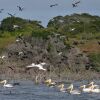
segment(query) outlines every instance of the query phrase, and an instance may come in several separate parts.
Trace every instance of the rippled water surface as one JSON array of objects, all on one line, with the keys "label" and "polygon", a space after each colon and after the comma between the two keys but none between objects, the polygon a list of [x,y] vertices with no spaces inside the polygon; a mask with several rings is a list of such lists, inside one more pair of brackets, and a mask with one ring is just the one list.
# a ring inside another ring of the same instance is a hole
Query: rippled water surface
[{"label": "rippled water surface", "polygon": [[[12,88],[4,88],[1,84],[0,87],[0,100],[100,100],[100,93],[94,93],[86,94],[88,93],[83,93],[79,95],[72,95],[67,93],[63,93],[59,91],[56,87],[52,88],[45,86],[47,85],[42,84],[36,85],[31,81],[18,81],[20,82],[20,86],[15,86]],[[76,88],[81,84],[83,83],[81,82],[82,83],[77,82],[73,84],[75,85],[75,89]],[[100,85],[100,81],[99,82],[95,82]]]}]

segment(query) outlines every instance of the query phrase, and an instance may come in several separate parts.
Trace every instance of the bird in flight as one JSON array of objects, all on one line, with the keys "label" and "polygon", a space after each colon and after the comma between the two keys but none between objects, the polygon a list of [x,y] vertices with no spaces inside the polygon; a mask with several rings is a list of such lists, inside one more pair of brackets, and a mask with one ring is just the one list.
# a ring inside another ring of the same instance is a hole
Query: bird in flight
[{"label": "bird in flight", "polygon": [[73,7],[77,7],[77,5],[76,4],[72,4]]},{"label": "bird in flight", "polygon": [[54,5],[50,5],[50,7],[57,6],[59,5],[57,4],[52,4]]},{"label": "bird in flight", "polygon": [[27,70],[28,69],[35,67],[39,68],[39,70],[43,70],[46,71],[46,69],[42,67],[47,64],[44,62],[43,63],[37,64],[33,63],[30,65],[26,66]]},{"label": "bird in flight", "polygon": [[5,9],[0,9],[0,13],[3,13],[1,12]]},{"label": "bird in flight", "polygon": [[15,17],[15,14],[11,14],[9,12],[8,15],[12,16],[10,17]]},{"label": "bird in flight", "polygon": [[78,2],[72,3],[73,8],[74,7],[77,7],[79,5],[76,5],[80,3],[80,1],[76,1]]},{"label": "bird in flight", "polygon": [[20,7],[22,6],[17,6],[19,9],[19,11],[23,11],[24,8]]}]

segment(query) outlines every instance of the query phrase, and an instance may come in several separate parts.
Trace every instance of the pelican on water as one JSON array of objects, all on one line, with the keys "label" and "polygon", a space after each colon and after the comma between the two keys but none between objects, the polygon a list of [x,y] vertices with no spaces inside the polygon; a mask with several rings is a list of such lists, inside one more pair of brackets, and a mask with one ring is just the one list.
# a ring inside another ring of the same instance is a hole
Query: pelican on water
[{"label": "pelican on water", "polygon": [[56,85],[56,83],[54,81],[53,83],[51,79],[48,79],[44,82],[48,85],[46,86],[50,86],[51,87]]},{"label": "pelican on water", "polygon": [[93,88],[92,87],[91,92],[96,93],[100,93],[100,89],[98,88]]},{"label": "pelican on water", "polygon": [[66,92],[66,88],[64,88],[64,84],[60,84],[59,86],[58,84],[58,88],[59,88],[61,92]]},{"label": "pelican on water", "polygon": [[68,91],[68,93],[73,94],[80,94],[82,93],[78,90],[74,90],[74,87],[72,83],[67,89]]},{"label": "pelican on water", "polygon": [[96,93],[100,93],[100,90],[99,85],[94,84],[94,82],[92,82],[89,84],[91,88],[91,92]]},{"label": "pelican on water", "polygon": [[14,86],[11,84],[7,84],[7,80],[4,80],[0,82],[0,83],[4,83],[3,87],[7,87],[10,88]]},{"label": "pelican on water", "polygon": [[86,86],[98,87],[100,86],[95,84],[94,83],[93,81],[91,82]]},{"label": "pelican on water", "polygon": [[86,85],[81,85],[83,86],[80,86],[81,91],[85,92],[89,92],[87,93],[91,92],[92,89],[90,85],[90,87],[86,87]]},{"label": "pelican on water", "polygon": [[85,92],[91,92],[96,93],[100,93],[99,85],[94,84],[94,82],[91,82],[87,85],[80,86],[81,89],[82,87],[82,91]]}]

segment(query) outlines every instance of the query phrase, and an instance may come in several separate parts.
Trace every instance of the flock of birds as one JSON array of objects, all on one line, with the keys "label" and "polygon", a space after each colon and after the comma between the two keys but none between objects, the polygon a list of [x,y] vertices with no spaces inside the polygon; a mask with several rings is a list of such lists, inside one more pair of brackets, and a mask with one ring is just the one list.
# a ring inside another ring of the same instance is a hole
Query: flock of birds
[{"label": "flock of birds", "polygon": [[[17,7],[19,11],[23,11],[25,9],[23,7],[19,6],[17,6]],[[16,14],[7,13],[9,16],[14,17]],[[0,13],[2,13],[4,10],[5,9],[0,9]]]},{"label": "flock of birds", "polygon": [[49,79],[44,82],[48,85],[46,86],[52,87],[56,87],[60,90],[58,91],[65,92],[72,94],[81,94],[82,92],[87,93],[100,93],[100,90],[99,85],[94,84],[94,82],[93,81],[86,85],[83,85],[78,88],[80,89],[74,89],[74,85],[73,84],[69,84],[71,85],[66,88],[64,87],[65,85],[63,83],[59,85],[56,84],[56,82],[54,82],[50,79]]},{"label": "flock of birds", "polygon": [[[76,3],[72,3],[73,8],[74,7],[78,7],[78,4],[81,2],[79,1],[74,2]],[[56,4],[50,5],[50,7],[58,6],[57,2]]]},{"label": "flock of birds", "polygon": [[[52,81],[51,79],[48,79],[44,81],[44,85],[45,84],[50,87],[57,87],[55,88],[59,89],[60,92],[65,92],[71,94],[77,94],[75,95],[79,94],[77,95],[84,93],[100,93],[100,89],[98,84],[97,86],[93,81],[86,85],[83,85],[78,88],[80,89],[74,89],[74,85],[73,84],[69,84],[71,85],[69,86],[66,88],[65,88],[63,83],[59,85],[57,85],[57,83]],[[2,80],[4,81],[0,81],[0,83],[3,83],[3,87],[8,88],[13,88],[15,84],[16,85],[21,85],[18,83],[13,84],[9,84],[8,85],[7,80]]]},{"label": "flock of birds", "polygon": [[[81,94],[82,92],[89,93],[100,93],[100,90],[99,85],[94,84],[94,82],[88,83],[90,84],[80,86],[78,90],[76,89],[74,89],[74,85],[72,84],[70,84],[70,86],[66,88],[64,86],[66,85],[63,84],[57,85],[55,81],[54,83],[51,79],[46,79],[48,80],[44,81],[45,84],[50,87],[56,87],[60,90],[58,91],[65,92],[72,94]],[[44,63],[37,64],[33,63],[30,65],[26,66],[26,68],[31,68],[36,67],[40,69],[38,70],[42,70],[46,71],[45,67],[44,69],[43,66],[43,65],[47,64],[43,62]],[[11,88],[14,87],[14,84],[7,84],[7,80],[2,80],[4,81],[0,81],[0,83],[3,83],[3,87]],[[81,1],[76,1],[78,2],[72,3],[73,8],[74,7],[77,7],[80,2]],[[22,11],[25,9],[23,7],[19,6],[16,7],[20,10],[18,11]],[[58,4],[53,4],[51,5],[49,6],[51,7],[58,6]],[[12,14],[8,13],[8,15],[11,15],[9,16],[14,17],[15,15],[16,14]],[[0,13],[2,13],[4,9],[0,9]],[[15,83],[15,85],[19,85],[19,83]],[[0,58],[4,58],[4,56],[0,57]]]},{"label": "flock of birds", "polygon": [[[76,2],[72,3],[73,8],[74,7],[78,7],[78,4],[81,2],[79,1],[74,1]],[[22,7],[18,5],[18,7],[17,5],[18,10],[22,12],[24,9],[24,7]],[[48,7],[50,7],[58,6],[58,3],[54,3],[56,4],[52,4]],[[16,14],[7,13],[9,16],[14,17]],[[0,13],[2,13],[4,10],[5,9],[0,9]]]}]

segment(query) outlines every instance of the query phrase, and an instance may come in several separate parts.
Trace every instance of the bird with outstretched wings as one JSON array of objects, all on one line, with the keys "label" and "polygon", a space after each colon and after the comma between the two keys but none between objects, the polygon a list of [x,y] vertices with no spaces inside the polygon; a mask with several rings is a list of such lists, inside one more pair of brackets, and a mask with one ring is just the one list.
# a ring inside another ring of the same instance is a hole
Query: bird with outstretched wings
[{"label": "bird with outstretched wings", "polygon": [[52,4],[54,5],[50,5],[50,7],[57,6],[59,5],[57,4]]},{"label": "bird with outstretched wings", "polygon": [[23,11],[24,8],[20,7],[22,6],[17,6],[19,10],[19,11]]},{"label": "bird with outstretched wings", "polygon": [[0,13],[3,13],[1,12],[5,9],[0,9]]},{"label": "bird with outstretched wings", "polygon": [[8,13],[8,15],[12,16],[10,17],[15,17],[15,14]]},{"label": "bird with outstretched wings", "polygon": [[76,5],[80,3],[80,1],[76,1],[78,2],[72,3],[73,8],[74,7],[77,7],[79,5]]}]

